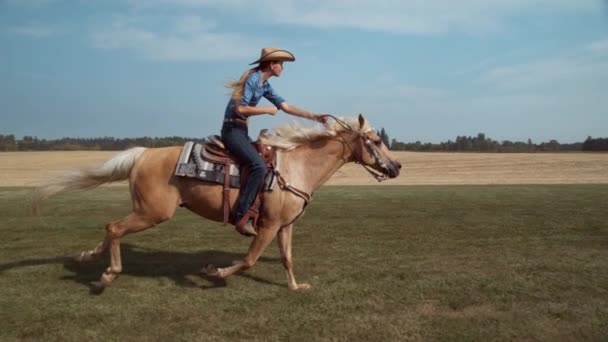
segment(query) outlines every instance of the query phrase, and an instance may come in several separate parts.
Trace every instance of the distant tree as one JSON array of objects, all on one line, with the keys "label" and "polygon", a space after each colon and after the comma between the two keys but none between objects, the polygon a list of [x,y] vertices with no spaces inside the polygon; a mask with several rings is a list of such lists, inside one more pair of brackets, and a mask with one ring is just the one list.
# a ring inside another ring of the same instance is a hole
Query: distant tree
[{"label": "distant tree", "polygon": [[504,152],[513,152],[515,149],[515,145],[512,141],[506,140],[504,140],[501,144],[501,151]]},{"label": "distant tree", "polygon": [[475,138],[470,139],[472,144],[472,149],[476,151],[483,151],[487,150],[486,138],[484,133],[478,133],[477,137]]},{"label": "distant tree", "polygon": [[380,137],[384,144],[389,148],[391,146],[389,137],[384,128],[381,128],[380,135]]},{"label": "distant tree", "polygon": [[0,135],[0,151],[13,151],[17,150],[17,146],[16,142],[15,137],[14,135]]},{"label": "distant tree", "polygon": [[582,150],[585,151],[608,151],[608,138],[593,138],[589,135],[586,140],[583,142],[582,146]]},{"label": "distant tree", "polygon": [[560,145],[558,141],[554,139],[553,139],[546,143],[541,143],[540,148],[541,151],[559,151],[560,149]]},{"label": "distant tree", "polygon": [[582,151],[584,145],[587,150],[597,150],[600,143],[605,143],[604,150],[608,150],[608,139],[592,139],[590,136],[585,143],[560,144],[557,140],[553,140],[537,145],[528,137],[527,142],[506,140],[499,142],[488,137],[483,133],[478,133],[477,136],[457,136],[455,141],[450,140],[438,144],[424,143],[417,141],[413,143],[404,143],[397,140],[393,139],[391,143],[391,149],[396,150],[421,151],[449,151],[472,152],[530,152],[543,151],[547,152],[568,151]]}]

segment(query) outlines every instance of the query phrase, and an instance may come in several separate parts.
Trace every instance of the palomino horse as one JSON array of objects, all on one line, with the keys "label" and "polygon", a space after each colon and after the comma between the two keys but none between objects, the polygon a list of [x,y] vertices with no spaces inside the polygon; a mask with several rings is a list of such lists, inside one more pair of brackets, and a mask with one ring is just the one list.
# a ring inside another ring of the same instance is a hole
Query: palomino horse
[{"label": "palomino horse", "polygon": [[[288,287],[293,290],[310,288],[310,285],[297,283],[294,276],[291,250],[293,224],[301,215],[312,193],[328,180],[340,167],[349,162],[359,162],[379,180],[397,177],[402,165],[392,157],[380,138],[360,114],[357,119],[337,119],[323,128],[306,128],[293,125],[283,126],[265,136],[264,143],[278,148],[277,154],[280,159],[280,174],[283,180],[282,188],[264,194],[264,204],[258,220],[258,235],[254,237],[244,260],[234,262],[232,266],[220,269],[210,265],[203,270],[208,276],[224,278],[253,266],[276,235],[283,265],[286,272]],[[93,283],[93,290],[101,291],[113,281],[122,271],[120,248],[120,238],[127,234],[142,231],[171,218],[179,205],[203,217],[216,221],[223,221],[222,186],[193,179],[175,176],[174,171],[182,147],[176,146],[164,148],[133,148],[122,152],[98,168],[77,171],[38,189],[33,201],[33,208],[36,213],[42,201],[60,192],[71,190],[92,188],[108,182],[128,179],[133,206],[132,212],[125,218],[107,223],[105,239],[92,250],[85,251],[75,258],[78,262],[96,261],[109,247],[111,256],[110,265],[102,275],[100,281]],[[239,190],[233,188],[230,198],[233,206]]]}]

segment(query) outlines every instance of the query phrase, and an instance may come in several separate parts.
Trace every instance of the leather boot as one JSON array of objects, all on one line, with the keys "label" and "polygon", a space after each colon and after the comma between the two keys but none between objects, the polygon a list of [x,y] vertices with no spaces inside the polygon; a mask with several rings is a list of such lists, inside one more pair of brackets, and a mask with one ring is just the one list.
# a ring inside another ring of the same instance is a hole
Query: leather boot
[{"label": "leather boot", "polygon": [[248,237],[255,236],[257,236],[257,233],[250,220],[248,220],[244,223],[240,223],[236,225],[235,224],[235,229],[241,234]]}]

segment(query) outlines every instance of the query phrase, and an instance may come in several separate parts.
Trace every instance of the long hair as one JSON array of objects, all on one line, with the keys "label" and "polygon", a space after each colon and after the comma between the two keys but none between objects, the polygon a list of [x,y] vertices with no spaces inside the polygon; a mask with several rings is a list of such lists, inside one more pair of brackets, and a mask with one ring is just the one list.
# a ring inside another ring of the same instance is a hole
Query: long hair
[{"label": "long hair", "polygon": [[253,73],[265,69],[269,65],[270,61],[264,61],[257,66],[253,68],[249,69],[242,74],[239,80],[230,81],[224,86],[231,90],[231,99],[237,104],[239,104],[243,94],[244,85],[248,77]]}]

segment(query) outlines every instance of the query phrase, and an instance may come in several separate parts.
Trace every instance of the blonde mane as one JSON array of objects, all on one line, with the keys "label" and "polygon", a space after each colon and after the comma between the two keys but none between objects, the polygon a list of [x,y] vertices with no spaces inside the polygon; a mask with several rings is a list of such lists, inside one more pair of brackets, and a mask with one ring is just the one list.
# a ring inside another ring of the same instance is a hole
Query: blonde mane
[{"label": "blonde mane", "polygon": [[[330,119],[328,125],[321,128],[317,127],[306,127],[296,123],[292,123],[281,126],[266,134],[261,139],[264,144],[273,146],[281,149],[288,150],[327,137],[334,137],[343,132],[348,130],[335,120]],[[363,133],[373,130],[366,119],[363,127],[359,127],[359,122],[357,118],[339,118],[354,130]]]}]

